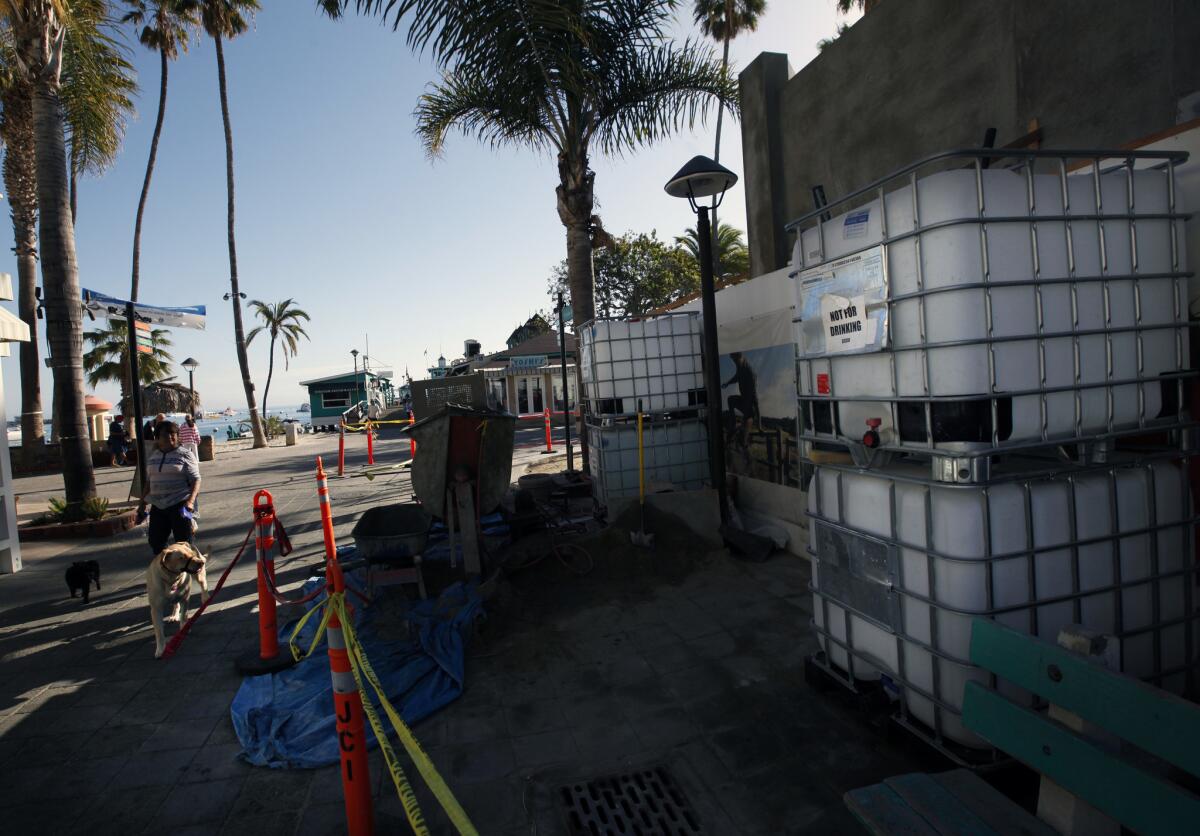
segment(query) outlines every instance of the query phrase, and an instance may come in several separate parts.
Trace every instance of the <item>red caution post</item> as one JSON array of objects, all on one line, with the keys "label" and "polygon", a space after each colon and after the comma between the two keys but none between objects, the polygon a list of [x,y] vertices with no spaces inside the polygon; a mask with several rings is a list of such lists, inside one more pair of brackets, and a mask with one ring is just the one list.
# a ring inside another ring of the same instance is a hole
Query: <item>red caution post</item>
[{"label": "red caution post", "polygon": [[[363,707],[353,674],[340,620],[335,610],[328,622],[326,634],[332,681],[337,733],[348,834],[352,836],[370,836],[374,831],[374,823]],[[337,558],[328,486],[322,459],[317,457],[317,486],[326,556],[327,578],[334,593],[344,592],[345,584]]]},{"label": "red caution post", "polygon": [[[416,444],[415,439],[410,435],[410,459],[415,459],[416,449]],[[409,410],[409,422],[410,428],[415,422],[415,418],[412,410]]]},{"label": "red caution post", "polygon": [[368,465],[374,465],[375,463],[373,452],[373,427],[369,418],[366,422],[367,450],[368,456]]},{"label": "red caution post", "polygon": [[545,408],[543,417],[544,421],[545,437],[546,449],[541,453],[546,454],[553,453],[552,441],[551,418],[551,412],[549,408]]},{"label": "red caution post", "polygon": [[339,435],[338,458],[338,477],[344,477],[345,465],[345,421],[343,419],[339,421]]},{"label": "red caution post", "polygon": [[279,650],[275,599],[272,593],[274,582],[274,555],[276,544],[274,529],[276,520],[272,494],[265,490],[260,490],[253,496],[252,509],[255,522],[255,546],[257,562],[258,618],[259,650],[247,652],[236,660],[236,669],[244,675],[252,676],[273,673],[290,667],[295,663],[290,653],[281,654]]}]

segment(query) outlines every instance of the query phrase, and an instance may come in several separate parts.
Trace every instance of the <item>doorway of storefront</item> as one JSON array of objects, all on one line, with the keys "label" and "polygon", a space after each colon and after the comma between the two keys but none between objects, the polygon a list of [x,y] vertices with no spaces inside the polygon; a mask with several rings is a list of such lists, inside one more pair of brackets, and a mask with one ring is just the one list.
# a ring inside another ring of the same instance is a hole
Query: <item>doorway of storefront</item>
[{"label": "doorway of storefront", "polygon": [[519,414],[541,413],[545,409],[542,386],[542,376],[537,376],[516,377],[517,408]]}]

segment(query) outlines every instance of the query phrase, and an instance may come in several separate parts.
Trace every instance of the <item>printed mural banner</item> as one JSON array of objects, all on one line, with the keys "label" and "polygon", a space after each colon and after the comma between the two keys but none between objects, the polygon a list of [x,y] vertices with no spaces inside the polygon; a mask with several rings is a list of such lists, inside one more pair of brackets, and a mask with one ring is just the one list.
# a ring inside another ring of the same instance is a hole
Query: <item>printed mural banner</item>
[{"label": "printed mural banner", "polygon": [[720,353],[721,403],[727,471],[746,477],[799,488],[800,468],[797,446],[797,394],[795,382],[795,347],[792,334],[793,308],[789,308],[762,315],[720,323],[718,327],[718,349]]}]

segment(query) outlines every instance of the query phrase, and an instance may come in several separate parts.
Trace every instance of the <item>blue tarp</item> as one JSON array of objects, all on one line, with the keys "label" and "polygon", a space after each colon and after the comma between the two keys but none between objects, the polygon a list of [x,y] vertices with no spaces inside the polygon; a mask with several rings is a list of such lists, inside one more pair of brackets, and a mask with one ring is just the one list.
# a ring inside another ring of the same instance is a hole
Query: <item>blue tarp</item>
[{"label": "blue tarp", "polygon": [[[372,609],[355,600],[355,630],[389,699],[409,724],[417,722],[460,696],[464,686],[464,647],[467,630],[482,611],[482,602],[475,588],[459,582],[445,590],[437,600],[414,602],[408,610],[412,639],[393,640],[379,637],[372,622]],[[245,678],[231,705],[232,722],[243,749],[240,757],[254,765],[281,768],[314,768],[339,762],[328,657],[324,638],[313,655],[289,670],[270,675]],[[298,644],[306,650],[319,619],[314,615],[302,633]],[[284,653],[295,621],[280,630],[280,646]],[[346,582],[362,591],[363,582],[352,573]],[[305,593],[325,580],[313,578],[304,585]],[[369,747],[377,746],[370,724],[366,724]],[[324,592],[308,606],[315,606],[325,599]],[[342,560],[353,554],[338,550]]]}]

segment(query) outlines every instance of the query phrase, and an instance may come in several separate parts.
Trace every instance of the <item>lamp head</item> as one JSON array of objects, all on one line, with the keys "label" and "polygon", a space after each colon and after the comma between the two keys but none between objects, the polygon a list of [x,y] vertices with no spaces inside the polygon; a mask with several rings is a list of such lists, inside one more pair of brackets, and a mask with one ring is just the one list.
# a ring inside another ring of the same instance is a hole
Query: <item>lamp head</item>
[{"label": "lamp head", "polygon": [[725,192],[737,182],[738,178],[733,172],[706,156],[697,155],[681,168],[665,185],[665,191],[673,197],[688,199],[694,208],[696,199],[718,195],[718,203]]},{"label": "lamp head", "polygon": [[194,359],[189,357],[183,361],[181,365],[189,372],[194,372],[198,366],[198,362]]}]

